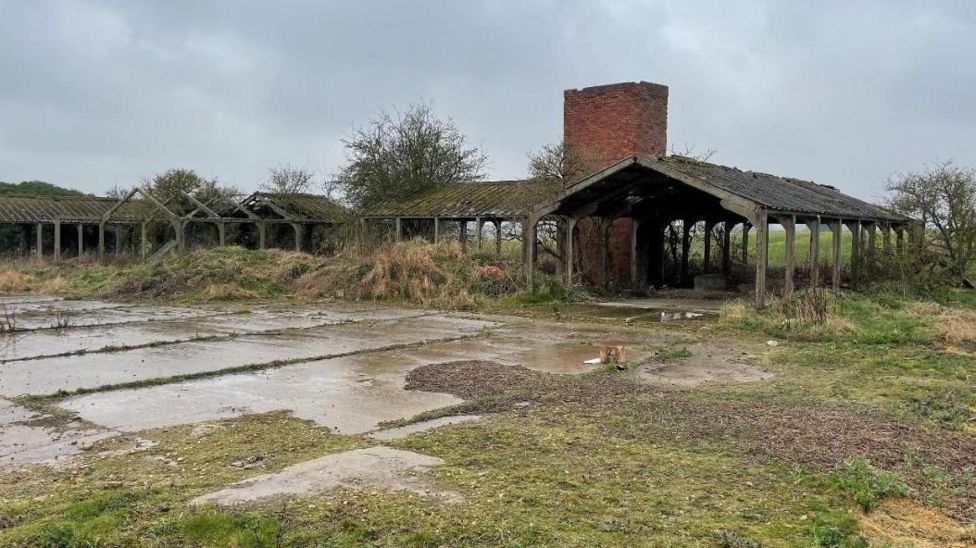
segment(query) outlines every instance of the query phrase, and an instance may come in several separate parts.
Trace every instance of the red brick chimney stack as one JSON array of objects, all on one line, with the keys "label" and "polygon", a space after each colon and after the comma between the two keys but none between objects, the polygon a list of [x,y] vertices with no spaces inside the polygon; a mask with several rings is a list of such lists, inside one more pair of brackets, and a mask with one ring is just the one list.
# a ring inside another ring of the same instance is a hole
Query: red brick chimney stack
[{"label": "red brick chimney stack", "polygon": [[649,155],[664,156],[667,151],[667,122],[668,86],[641,81],[604,85],[564,91],[564,143],[578,150],[594,163],[593,169],[602,168],[618,160],[635,155]]}]

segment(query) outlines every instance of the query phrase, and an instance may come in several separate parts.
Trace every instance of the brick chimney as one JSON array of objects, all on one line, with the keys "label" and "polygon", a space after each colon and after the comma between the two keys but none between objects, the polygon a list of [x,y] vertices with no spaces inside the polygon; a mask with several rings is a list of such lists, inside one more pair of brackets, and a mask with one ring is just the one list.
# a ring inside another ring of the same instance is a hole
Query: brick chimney
[{"label": "brick chimney", "polygon": [[[648,155],[665,156],[667,151],[667,122],[668,86],[643,81],[605,85],[564,91],[564,144],[579,151],[587,161],[591,170],[596,171],[627,157]],[[628,218],[617,218],[610,229],[608,244],[612,279],[620,283],[630,282],[631,228],[632,220]],[[602,245],[584,245],[577,255],[582,262],[580,271],[589,281],[606,283],[598,266],[602,263],[599,254]],[[593,244],[598,241],[595,229],[586,222],[579,225],[580,238]]]},{"label": "brick chimney", "polygon": [[668,86],[641,81],[597,86],[564,91],[564,143],[580,151],[593,163],[593,169],[600,169],[616,161],[632,155],[665,155],[667,146],[667,122]]}]

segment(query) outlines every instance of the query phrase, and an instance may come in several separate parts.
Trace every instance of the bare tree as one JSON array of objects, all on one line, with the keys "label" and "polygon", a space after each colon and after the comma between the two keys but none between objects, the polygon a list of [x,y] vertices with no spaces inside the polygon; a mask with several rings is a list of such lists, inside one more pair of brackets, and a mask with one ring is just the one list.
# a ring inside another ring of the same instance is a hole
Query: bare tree
[{"label": "bare tree", "polygon": [[558,184],[559,188],[563,188],[578,180],[592,171],[593,162],[588,156],[578,149],[564,143],[545,145],[540,151],[529,154],[529,175],[531,179],[538,181],[550,181]]},{"label": "bare tree", "polygon": [[669,148],[669,155],[675,156],[679,156],[702,162],[708,162],[717,152],[715,149],[707,149],[700,153],[696,151],[695,145],[686,143],[679,148],[673,145]]},{"label": "bare tree", "polygon": [[343,141],[347,154],[347,163],[338,176],[344,195],[355,208],[361,210],[380,203],[400,200],[418,191],[482,179],[487,157],[478,148],[470,145],[451,119],[439,119],[428,104],[420,103],[411,105],[404,114],[382,112],[365,127],[356,130],[353,136]]},{"label": "bare tree", "polygon": [[308,169],[291,166],[290,164],[281,164],[269,169],[267,179],[261,184],[260,189],[266,192],[282,194],[292,194],[307,193],[313,184],[315,177],[314,172]]},{"label": "bare tree", "polygon": [[951,260],[953,273],[957,275],[965,275],[969,266],[976,257],[976,169],[957,167],[952,160],[925,166],[922,170],[899,175],[888,181],[887,190],[893,194],[886,203],[894,210],[922,221],[925,227],[933,229],[926,232]]}]

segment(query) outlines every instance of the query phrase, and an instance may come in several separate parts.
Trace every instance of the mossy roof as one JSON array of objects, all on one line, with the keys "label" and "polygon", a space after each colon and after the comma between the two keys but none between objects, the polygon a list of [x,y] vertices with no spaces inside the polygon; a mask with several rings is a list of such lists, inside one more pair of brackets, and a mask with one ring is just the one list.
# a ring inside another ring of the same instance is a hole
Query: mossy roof
[{"label": "mossy roof", "polygon": [[322,195],[299,193],[279,193],[255,192],[240,202],[243,207],[262,217],[270,215],[292,219],[297,221],[335,223],[340,223],[347,219],[349,215],[348,210],[336,201],[326,196]]},{"label": "mossy roof", "polygon": [[559,189],[554,190],[552,183],[534,180],[507,180],[503,181],[484,181],[452,184],[435,189],[416,193],[401,202],[389,202],[373,208],[367,212],[366,217],[403,217],[484,218],[516,218],[524,216],[537,205],[554,196]]},{"label": "mossy roof", "polygon": [[[56,196],[44,197],[20,195],[0,196],[0,223],[52,223],[56,221],[68,223],[98,223],[104,214],[120,201],[115,198],[84,196]],[[110,222],[138,222],[153,212],[153,206],[141,200],[131,200],[118,208],[112,215]]]}]

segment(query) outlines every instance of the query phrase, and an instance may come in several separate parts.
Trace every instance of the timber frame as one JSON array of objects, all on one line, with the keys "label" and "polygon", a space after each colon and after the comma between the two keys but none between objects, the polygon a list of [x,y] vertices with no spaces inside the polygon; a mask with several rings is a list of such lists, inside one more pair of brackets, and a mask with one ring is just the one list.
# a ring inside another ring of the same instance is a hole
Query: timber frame
[{"label": "timber frame", "polygon": [[[566,244],[571,250],[574,226],[584,217],[596,217],[605,220],[625,218],[631,222],[630,276],[632,289],[640,293],[655,276],[648,268],[661,268],[664,226],[679,220],[683,226],[681,267],[682,277],[688,277],[689,225],[704,221],[706,228],[704,261],[707,272],[711,250],[711,228],[724,222],[722,247],[723,271],[728,276],[730,251],[729,235],[734,226],[740,225],[743,238],[743,264],[748,261],[748,235],[754,228],[756,241],[755,270],[755,303],[761,308],[765,303],[767,291],[769,224],[781,224],[786,234],[786,260],[784,293],[788,294],[795,289],[796,259],[794,249],[796,224],[806,224],[810,230],[811,270],[812,286],[820,283],[819,238],[820,228],[825,225],[833,232],[831,286],[835,291],[841,288],[841,232],[845,226],[852,234],[850,286],[858,289],[864,275],[865,255],[872,258],[876,252],[876,231],[881,230],[887,248],[891,231],[895,231],[899,249],[903,249],[904,232],[908,228],[912,233],[920,226],[913,220],[842,194],[832,187],[799,180],[743,171],[680,157],[629,157],[570,185],[552,200],[539,205],[527,216],[525,245],[533,249],[536,244],[536,224],[544,218],[557,217],[564,223]],[[524,255],[529,289],[534,289],[534,253],[526,251]],[[573,252],[567,250],[564,269],[569,283],[573,280]]]}]

